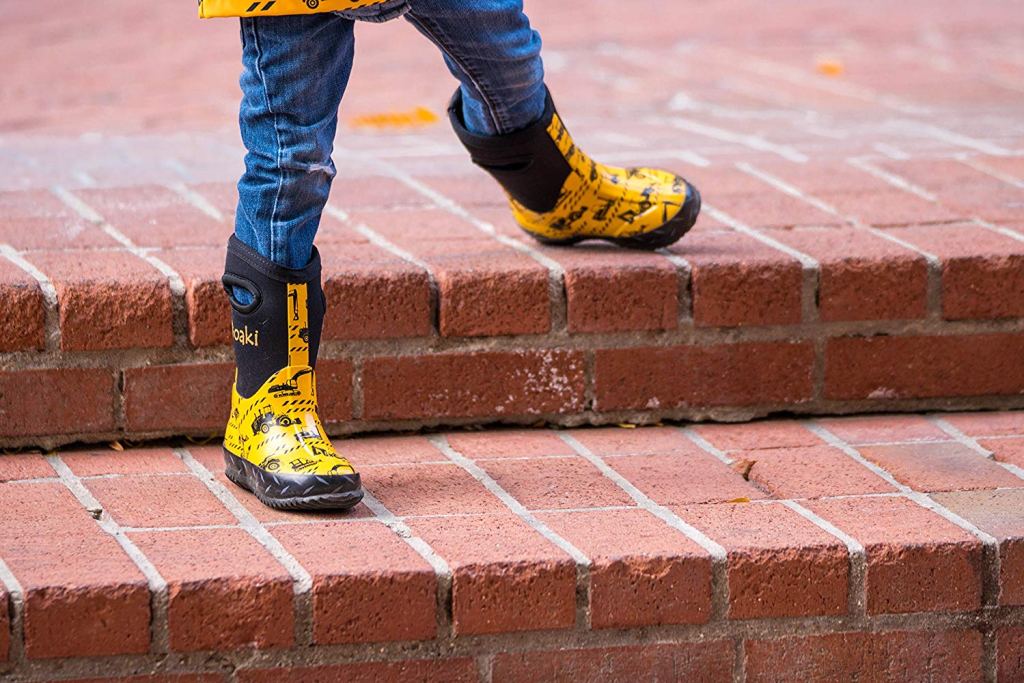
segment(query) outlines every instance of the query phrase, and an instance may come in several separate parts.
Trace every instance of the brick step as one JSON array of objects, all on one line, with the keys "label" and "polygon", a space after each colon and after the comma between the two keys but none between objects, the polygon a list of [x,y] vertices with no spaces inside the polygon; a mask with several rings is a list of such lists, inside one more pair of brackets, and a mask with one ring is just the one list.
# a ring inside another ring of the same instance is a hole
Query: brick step
[{"label": "brick step", "polygon": [[[671,162],[703,189],[707,207],[696,229],[680,243],[661,253],[634,253],[607,247],[548,248],[536,244],[513,225],[497,186],[460,160],[449,176],[370,175],[340,180],[320,232],[329,307],[320,377],[326,419],[334,432],[500,421],[574,424],[667,419],[738,419],[784,411],[814,414],[860,411],[1021,406],[1024,392],[1024,168],[1022,158],[977,156],[954,159],[726,163],[695,167]],[[229,183],[9,191],[0,200],[0,408],[5,416],[0,443],[8,446],[215,433],[225,423],[231,374],[228,306],[219,281],[236,195]],[[1019,176],[1018,186],[977,169],[990,163]]]},{"label": "brick step", "polygon": [[512,429],[344,439],[339,445],[360,467],[369,496],[348,514],[301,514],[270,511],[224,478],[219,447],[186,442],[125,449],[82,449],[0,456],[0,505],[5,511],[5,533],[0,536],[0,673],[16,681],[160,674],[163,680],[299,680],[517,681],[522,680],[693,680],[1020,680],[1024,672],[1024,412],[994,412],[765,421],[739,425],[549,430]]}]

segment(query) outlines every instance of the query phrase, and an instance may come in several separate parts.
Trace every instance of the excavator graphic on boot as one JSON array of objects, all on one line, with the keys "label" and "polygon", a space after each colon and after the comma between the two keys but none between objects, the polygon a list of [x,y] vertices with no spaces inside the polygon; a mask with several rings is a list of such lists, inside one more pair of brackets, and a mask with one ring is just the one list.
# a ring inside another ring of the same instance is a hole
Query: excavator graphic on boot
[{"label": "excavator graphic on boot", "polygon": [[456,133],[476,164],[492,175],[506,191],[516,221],[521,228],[543,244],[570,245],[588,239],[598,239],[629,248],[652,250],[674,244],[695,224],[702,203],[698,191],[683,178],[670,172],[646,168],[621,169],[595,162],[575,144],[556,111],[550,94],[541,120],[525,129],[498,136],[477,135],[467,130],[463,121],[461,91],[457,91],[449,107],[449,116]]},{"label": "excavator graphic on boot", "polygon": [[338,454],[327,436],[319,417],[314,370],[325,308],[320,281],[320,259],[315,247],[309,264],[304,269],[288,269],[274,264],[233,236],[230,240],[223,282],[231,300],[234,346],[237,364],[230,416],[223,443],[227,477],[270,507],[290,510],[351,508],[363,498],[360,477],[348,460]]}]

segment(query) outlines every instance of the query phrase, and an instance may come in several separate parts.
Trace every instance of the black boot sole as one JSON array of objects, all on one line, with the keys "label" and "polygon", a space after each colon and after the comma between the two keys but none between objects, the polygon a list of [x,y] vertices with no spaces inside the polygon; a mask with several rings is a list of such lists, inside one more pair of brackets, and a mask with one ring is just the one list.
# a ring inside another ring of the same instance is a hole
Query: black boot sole
[{"label": "black boot sole", "polygon": [[225,465],[225,474],[233,483],[250,492],[263,504],[277,510],[344,510],[355,507],[364,497],[359,474],[341,475],[277,475],[262,469],[224,449]]},{"label": "black boot sole", "polygon": [[701,199],[699,191],[687,182],[687,198],[680,212],[669,221],[657,229],[634,236],[617,238],[594,236],[578,236],[562,239],[547,238],[527,231],[536,241],[548,246],[570,246],[586,240],[602,240],[625,248],[651,251],[669,246],[682,238],[695,224],[701,208]]}]

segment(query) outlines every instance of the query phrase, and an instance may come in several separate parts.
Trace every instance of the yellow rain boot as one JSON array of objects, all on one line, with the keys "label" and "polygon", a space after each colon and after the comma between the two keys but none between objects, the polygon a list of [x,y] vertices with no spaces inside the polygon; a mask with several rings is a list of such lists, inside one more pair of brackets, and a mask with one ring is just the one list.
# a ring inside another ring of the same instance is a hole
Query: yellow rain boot
[{"label": "yellow rain boot", "polygon": [[449,108],[449,116],[456,133],[476,164],[492,175],[502,186],[508,195],[513,214],[519,226],[536,239],[544,244],[569,245],[588,239],[601,239],[624,247],[650,250],[667,246],[679,240],[694,224],[700,210],[700,194],[685,179],[668,171],[645,168],[622,169],[597,163],[576,146],[557,113],[549,94],[542,119],[523,130],[496,136],[477,135],[466,130],[463,119],[461,91],[457,91]]},{"label": "yellow rain boot", "polygon": [[237,366],[230,416],[223,443],[227,477],[269,506],[278,509],[347,509],[357,504],[363,496],[358,472],[332,446],[319,419],[314,371],[326,303],[321,288],[319,255],[315,248],[309,264],[304,269],[288,269],[273,263],[234,237],[230,238],[223,282],[232,303],[232,328]]}]

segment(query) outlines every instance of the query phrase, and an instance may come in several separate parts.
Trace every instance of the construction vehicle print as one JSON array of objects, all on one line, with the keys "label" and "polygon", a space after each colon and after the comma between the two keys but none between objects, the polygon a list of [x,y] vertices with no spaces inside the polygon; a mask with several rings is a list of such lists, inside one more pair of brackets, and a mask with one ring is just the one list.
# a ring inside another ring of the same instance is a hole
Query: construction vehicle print
[{"label": "construction vehicle print", "polygon": [[299,393],[298,379],[304,375],[312,373],[312,369],[307,367],[302,369],[297,372],[288,380],[284,382],[270,386],[267,391],[273,394],[278,395],[286,392],[291,393]]},{"label": "construction vehicle print", "polygon": [[301,328],[298,333],[303,342],[307,344],[309,343],[309,328]]},{"label": "construction vehicle print", "polygon": [[306,5],[310,10],[315,9],[320,5],[320,0],[305,0]]},{"label": "construction vehicle print", "polygon": [[269,411],[256,417],[252,424],[252,432],[255,435],[261,432],[265,434],[269,432],[271,427],[275,425],[285,427],[295,424],[299,422],[286,415],[277,416],[273,411]]}]

